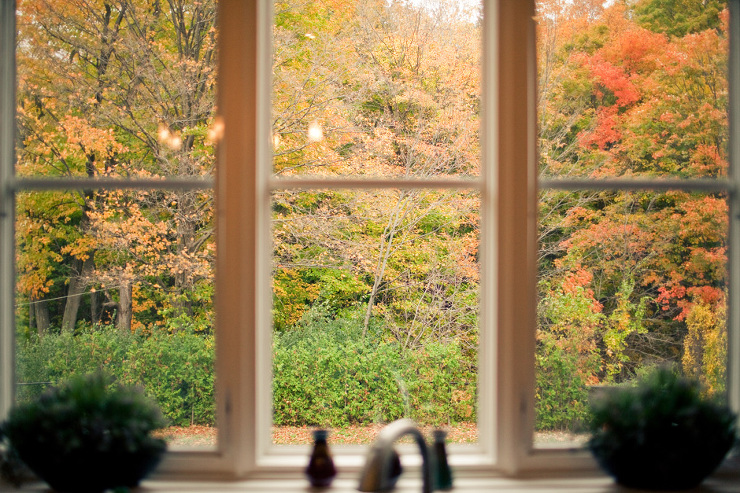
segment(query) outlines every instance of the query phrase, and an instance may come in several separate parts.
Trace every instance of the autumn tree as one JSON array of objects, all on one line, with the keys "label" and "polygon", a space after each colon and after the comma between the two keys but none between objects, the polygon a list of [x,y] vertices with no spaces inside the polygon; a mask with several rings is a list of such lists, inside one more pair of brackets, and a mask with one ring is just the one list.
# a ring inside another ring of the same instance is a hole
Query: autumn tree
[{"label": "autumn tree", "polygon": [[[672,37],[658,29],[650,30],[633,21],[626,7],[617,3],[580,28],[570,18],[568,28],[545,25],[545,32],[569,35],[557,43],[552,33],[540,41],[545,54],[546,81],[541,98],[541,174],[554,177],[669,176],[687,178],[722,176],[726,171],[726,45],[725,13],[716,16],[714,28]],[[581,316],[599,313],[589,342],[597,346],[602,362],[593,377],[621,380],[629,377],[638,365],[681,358],[686,331],[685,320],[698,302],[720,309],[725,278],[726,204],[722,196],[713,194],[626,192],[573,193],[545,191],[540,204],[541,265],[544,307],[552,303],[553,287],[565,285],[576,274],[588,276],[583,288],[593,295],[592,303],[584,305]],[[557,333],[560,322],[553,312],[541,311],[540,326],[544,340]],[[594,346],[586,346],[586,356]]]},{"label": "autumn tree", "polygon": [[[203,176],[209,174],[213,163],[211,146],[206,140],[206,130],[212,119],[215,57],[215,5],[211,2],[154,2],[121,0],[89,2],[27,1],[20,4],[19,107],[23,140],[18,170],[23,175],[109,177]],[[190,262],[191,257],[210,258],[210,196],[197,192],[164,192],[144,202],[128,201],[115,203],[116,207],[132,207],[130,214],[142,211],[154,225],[166,216],[179,265],[160,289],[169,293],[165,302],[187,312],[190,301],[188,297],[198,279],[203,279],[200,261]],[[74,328],[81,296],[86,286],[101,287],[105,278],[107,295],[113,287],[119,292],[105,301],[120,313],[119,323],[125,331],[130,327],[134,286],[142,276],[128,275],[112,280],[112,271],[104,259],[96,260],[96,234],[104,228],[92,224],[91,211],[110,208],[109,195],[98,190],[86,190],[69,199],[78,203],[77,237],[70,238],[64,247],[68,290],[61,326],[67,331]],[[196,262],[198,274],[188,272]],[[21,292],[33,292],[35,287],[29,286]],[[95,322],[100,316],[93,312],[91,319]],[[96,295],[92,295],[91,305],[96,306]],[[136,271],[133,263],[125,271]]]},{"label": "autumn tree", "polygon": [[640,24],[653,31],[665,33],[671,36],[681,37],[693,33],[719,28],[719,15],[727,3],[719,0],[641,0],[636,3],[634,10],[636,19]]},{"label": "autumn tree", "polygon": [[[478,36],[472,23],[450,3],[441,2],[431,11],[400,3],[366,2],[348,5],[339,13],[331,1],[297,5],[305,15],[290,15],[289,4],[278,4],[276,24],[273,100],[275,172],[282,175],[311,174],[433,177],[448,174],[476,174],[478,170]],[[365,304],[363,324],[366,332],[372,315],[382,315],[390,332],[407,347],[417,346],[425,337],[453,337],[475,328],[477,270],[474,266],[477,247],[477,200],[466,193],[454,194],[403,190],[356,193],[318,191],[302,192],[277,192],[274,197],[275,223],[275,319],[280,330],[311,306],[332,300],[331,306],[341,305],[338,289]],[[321,128],[321,137],[313,140],[308,131],[313,124]],[[292,314],[286,312],[291,293],[299,305],[291,304]],[[443,252],[460,251],[460,257],[445,258]],[[350,22],[336,23],[348,14],[354,14]],[[315,11],[328,14],[312,22]],[[419,327],[438,327],[432,333]],[[446,317],[458,320],[452,323],[442,322]]]}]

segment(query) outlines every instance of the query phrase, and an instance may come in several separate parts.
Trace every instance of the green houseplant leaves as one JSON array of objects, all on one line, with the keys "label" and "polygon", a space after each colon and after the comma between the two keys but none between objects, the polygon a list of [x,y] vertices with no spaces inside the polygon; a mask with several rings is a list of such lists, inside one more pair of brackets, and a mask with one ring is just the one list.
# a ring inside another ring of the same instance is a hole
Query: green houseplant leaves
[{"label": "green houseplant leaves", "polygon": [[50,389],[35,400],[18,406],[12,410],[1,430],[12,448],[26,465],[57,492],[100,492],[110,488],[134,486],[157,465],[166,447],[165,441],[151,436],[151,432],[165,424],[158,407],[148,399],[136,388],[119,386],[101,373],[74,377],[64,384]]},{"label": "green houseplant leaves", "polygon": [[727,407],[702,396],[699,384],[680,376],[668,368],[659,368],[641,379],[636,386],[616,388],[592,403],[591,437],[589,447],[600,465],[624,486],[659,490],[676,490],[694,488],[719,465],[735,441],[735,416]]}]

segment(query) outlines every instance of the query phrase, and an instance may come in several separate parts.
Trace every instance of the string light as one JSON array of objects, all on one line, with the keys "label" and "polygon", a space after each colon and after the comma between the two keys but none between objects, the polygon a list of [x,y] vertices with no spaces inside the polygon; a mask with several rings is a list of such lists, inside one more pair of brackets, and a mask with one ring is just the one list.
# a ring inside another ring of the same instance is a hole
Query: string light
[{"label": "string light", "polygon": [[323,140],[323,130],[321,126],[317,121],[314,121],[309,124],[307,134],[309,142],[319,142]]}]

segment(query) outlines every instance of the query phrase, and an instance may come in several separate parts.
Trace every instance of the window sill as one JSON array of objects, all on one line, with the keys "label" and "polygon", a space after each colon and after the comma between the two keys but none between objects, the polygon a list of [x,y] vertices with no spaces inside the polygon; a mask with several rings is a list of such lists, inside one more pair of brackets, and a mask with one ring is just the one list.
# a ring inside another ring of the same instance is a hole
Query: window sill
[{"label": "window sill", "polygon": [[[302,479],[227,481],[166,481],[150,480],[143,483],[136,493],[224,493],[237,491],[246,493],[297,492],[357,493],[357,480],[353,478],[338,478],[331,487],[325,490],[313,489]],[[529,479],[495,478],[457,478],[453,491],[464,493],[486,493],[493,491],[500,493],[535,493],[558,492],[587,493],[625,493],[631,490],[616,485],[611,479],[604,477],[593,477],[589,478],[551,478]],[[740,493],[740,484],[738,477],[733,480],[718,478],[710,478],[698,488],[685,492],[718,493]],[[19,493],[50,493],[48,487],[43,484],[34,484],[15,490],[0,484],[0,491],[15,491]],[[400,493],[419,492],[421,488],[420,481],[410,480],[400,480],[398,487],[394,491]]]},{"label": "window sill", "polygon": [[[247,493],[282,493],[295,492],[357,493],[360,467],[350,467],[342,471],[329,489],[311,488],[302,473],[305,462],[305,455],[301,467],[292,467],[282,463],[282,467],[260,473],[249,479],[229,479],[225,476],[204,476],[162,471],[156,472],[153,478],[144,481],[135,493],[225,493],[237,491]],[[613,479],[596,469],[568,470],[551,469],[533,472],[516,477],[507,477],[484,468],[482,464],[474,465],[461,460],[453,469],[454,479],[454,492],[469,493],[480,493],[494,491],[498,493],[547,493],[551,492],[594,493],[625,493],[641,491],[622,487],[614,483]],[[709,493],[740,493],[740,454],[733,454],[725,460],[718,470],[698,487],[684,492]],[[400,479],[394,493],[419,492],[421,488],[418,465],[411,460],[407,471]],[[0,480],[0,492],[35,493],[53,493],[43,482],[28,482],[18,489]],[[404,466],[410,456],[404,455]]]},{"label": "window sill", "polygon": [[[312,489],[302,475],[293,473],[279,478],[258,478],[246,480],[193,480],[151,479],[143,482],[137,493],[225,493],[237,491],[247,493],[287,493],[293,491],[298,492],[357,493],[357,473],[340,474],[329,489]],[[587,493],[625,493],[638,490],[627,489],[615,484],[612,479],[602,474],[597,474],[573,476],[564,474],[521,478],[495,477],[467,472],[456,474],[454,491],[464,493],[480,493],[494,491],[498,493],[539,493],[558,492]],[[718,493],[740,493],[740,464],[736,461],[728,461],[719,471],[709,478],[699,487],[685,492]],[[410,472],[408,478],[401,478],[394,492],[403,493],[421,491],[420,479]],[[50,493],[48,487],[42,483],[33,483],[16,490],[0,482],[0,491],[15,491],[19,493]]]}]

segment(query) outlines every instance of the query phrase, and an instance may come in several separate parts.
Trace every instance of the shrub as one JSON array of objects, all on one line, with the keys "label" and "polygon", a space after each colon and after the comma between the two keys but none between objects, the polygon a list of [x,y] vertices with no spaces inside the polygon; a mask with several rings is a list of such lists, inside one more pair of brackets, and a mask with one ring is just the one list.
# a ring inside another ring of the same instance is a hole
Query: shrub
[{"label": "shrub", "polygon": [[180,332],[175,333],[155,332],[152,336],[139,340],[137,351],[122,365],[119,377],[123,382],[139,384],[145,388],[147,393],[157,401],[172,425],[185,426],[191,424],[213,425],[215,420],[214,376],[214,336],[200,336],[192,333]]},{"label": "shrub", "polygon": [[404,365],[408,392],[410,397],[411,417],[420,422],[438,425],[459,422],[470,422],[476,420],[476,371],[466,363],[460,344],[434,341],[426,344],[420,349],[407,352]]},{"label": "shrub", "polygon": [[332,426],[389,421],[405,416],[406,401],[399,385],[398,370],[400,363],[400,355],[397,348],[389,344],[373,344],[369,339],[365,340],[349,327],[325,324],[276,336],[273,347],[273,387],[274,423],[280,425],[309,425]]},{"label": "shrub", "polygon": [[115,369],[120,367],[137,344],[137,338],[132,335],[124,335],[114,327],[104,326],[96,329],[88,328],[75,335],[66,332],[55,334],[50,333],[42,337],[34,334],[30,338],[19,341],[16,356],[17,372],[22,385],[18,386],[17,398],[21,403],[35,398],[49,385],[55,385],[70,378],[75,375],[91,373],[100,370],[107,369],[112,374],[116,374]]},{"label": "shrub", "polygon": [[17,368],[21,383],[34,385],[19,385],[18,401],[26,401],[41,393],[47,382],[54,385],[77,375],[104,370],[123,384],[141,385],[148,396],[154,398],[169,422],[176,425],[199,424],[213,424],[215,415],[213,363],[214,359],[213,336],[202,336],[185,332],[172,333],[156,332],[148,337],[122,333],[116,328],[109,325],[85,330],[76,335],[66,333],[46,335],[40,338],[35,336],[25,341],[19,341],[17,356]]},{"label": "shrub", "polygon": [[[418,350],[404,350],[396,343],[382,340],[378,331],[372,329],[362,338],[362,311],[348,311],[343,318],[335,319],[327,311],[312,309],[303,319],[299,329],[275,335],[273,349],[273,392],[274,422],[279,425],[305,425],[338,426],[392,421],[401,417],[410,417],[422,423],[435,424],[475,421],[476,380],[475,369],[467,362],[459,343],[430,342]],[[123,334],[112,325],[85,329],[77,334],[49,334],[19,342],[17,362],[22,383],[58,383],[73,376],[103,369],[123,384],[141,385],[157,403],[171,425],[215,424],[214,377],[214,336],[184,331],[173,333],[154,329],[151,335]],[[20,385],[18,394],[21,401],[28,400],[45,388],[41,385]]]},{"label": "shrub", "polygon": [[410,417],[422,423],[438,424],[442,422],[475,421],[475,372],[466,365],[459,344],[431,342],[419,350],[403,351],[397,343],[383,341],[373,330],[363,338],[361,318],[352,314],[345,318],[335,320],[315,310],[309,313],[300,329],[280,334],[275,337],[273,348],[273,386],[274,422],[279,425],[340,426],[390,421],[403,417]]},{"label": "shrub", "polygon": [[589,416],[588,403],[588,391],[585,383],[578,373],[577,356],[572,354],[553,344],[543,344],[538,347],[536,358],[536,376],[535,399],[536,429],[540,430],[577,429],[583,426]]}]

